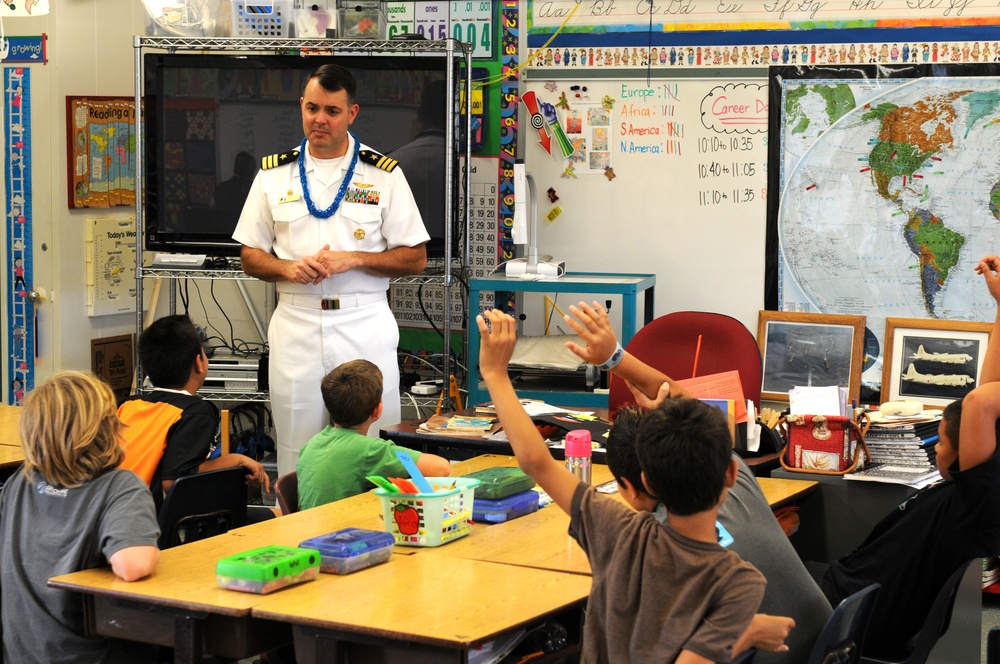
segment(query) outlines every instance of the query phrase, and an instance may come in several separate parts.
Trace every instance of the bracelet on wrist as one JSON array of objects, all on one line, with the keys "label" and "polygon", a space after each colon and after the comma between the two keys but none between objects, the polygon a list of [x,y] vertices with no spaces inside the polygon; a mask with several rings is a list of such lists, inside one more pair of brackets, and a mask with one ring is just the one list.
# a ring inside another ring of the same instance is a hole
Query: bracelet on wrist
[{"label": "bracelet on wrist", "polygon": [[611,356],[604,362],[598,366],[601,368],[609,371],[616,367],[621,361],[624,356],[624,350],[620,343],[618,343]]}]

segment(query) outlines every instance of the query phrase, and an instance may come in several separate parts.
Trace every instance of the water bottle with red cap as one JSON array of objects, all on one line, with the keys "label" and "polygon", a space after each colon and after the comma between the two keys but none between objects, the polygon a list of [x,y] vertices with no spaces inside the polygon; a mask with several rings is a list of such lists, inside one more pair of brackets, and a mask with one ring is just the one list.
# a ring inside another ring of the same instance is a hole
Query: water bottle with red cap
[{"label": "water bottle with red cap", "polygon": [[590,432],[584,428],[567,432],[565,443],[565,462],[568,469],[580,480],[589,484],[591,480],[592,441]]}]

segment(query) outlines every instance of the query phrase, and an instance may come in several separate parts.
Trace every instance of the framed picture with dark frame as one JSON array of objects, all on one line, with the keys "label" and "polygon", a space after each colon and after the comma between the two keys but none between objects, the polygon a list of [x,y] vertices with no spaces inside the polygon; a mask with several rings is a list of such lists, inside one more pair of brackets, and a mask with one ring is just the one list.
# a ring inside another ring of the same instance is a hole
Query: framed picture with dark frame
[{"label": "framed picture with dark frame", "polygon": [[993,323],[906,318],[886,318],[881,397],[882,402],[908,399],[922,402],[925,406],[941,408],[964,396],[979,384],[986,349]]},{"label": "framed picture with dark frame", "polygon": [[865,316],[788,312],[760,310],[757,337],[764,363],[761,399],[776,401],[788,401],[788,391],[795,387],[812,386],[816,387],[839,386],[847,388],[850,399],[858,400],[860,392],[865,322]]}]

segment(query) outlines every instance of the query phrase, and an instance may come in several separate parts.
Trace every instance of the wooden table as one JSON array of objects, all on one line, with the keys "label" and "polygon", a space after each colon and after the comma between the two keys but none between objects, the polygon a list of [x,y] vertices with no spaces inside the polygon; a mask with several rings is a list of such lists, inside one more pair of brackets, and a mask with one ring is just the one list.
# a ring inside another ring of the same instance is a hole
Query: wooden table
[{"label": "wooden table", "polygon": [[[409,641],[428,656],[426,660],[411,659],[413,649],[403,650],[399,661],[459,661],[461,650],[494,638],[499,632],[557,613],[574,625],[590,588],[589,565],[580,547],[567,535],[569,516],[553,505],[501,525],[473,524],[470,535],[436,548],[396,547],[391,563],[347,576],[321,575],[319,580],[269,595],[244,594],[217,588],[214,563],[220,558],[267,544],[295,545],[305,539],[350,526],[382,530],[381,501],[372,491],[353,497],[163,551],[157,573],[143,580],[126,584],[107,568],[87,570],[50,579],[53,587],[84,593],[87,627],[90,634],[136,640],[175,648],[176,662],[199,662],[203,651],[230,658],[245,658],[292,640],[304,651],[304,662],[342,647],[354,651],[377,641],[378,648],[392,654]],[[490,467],[516,465],[515,457],[485,455],[454,464],[453,474],[459,475]],[[789,484],[776,484],[768,499],[785,500],[800,493],[810,483],[791,480]],[[596,485],[612,478],[606,465],[594,465],[592,479]],[[389,620],[408,611],[414,622]],[[527,587],[531,592],[502,592]]]},{"label": "wooden table", "polygon": [[[292,624],[298,664],[348,661],[411,662],[464,662],[464,651],[491,640],[508,631],[536,623],[552,615],[563,615],[571,625],[581,625],[583,605],[589,595],[591,582],[588,576],[456,558],[443,565],[440,557],[423,554],[399,558],[361,573],[344,576],[321,575],[319,580],[269,597],[251,610],[254,617]],[[527,592],[517,592],[512,589],[531,589]]]},{"label": "wooden table", "polygon": [[0,405],[0,446],[11,446],[20,448],[19,422],[21,407],[9,405]]},{"label": "wooden table", "polygon": [[776,510],[817,489],[820,484],[815,480],[783,479],[764,477],[758,477],[757,480],[771,508]]},{"label": "wooden table", "polygon": [[[420,433],[419,426],[428,418],[423,418],[397,424],[380,430],[379,434],[382,439],[391,440],[399,445],[417,450],[439,454],[448,458],[455,457],[447,450],[458,450],[476,452],[483,454],[513,455],[513,451],[508,442],[490,440],[480,435],[461,436],[457,435],[445,435],[430,433]],[[576,407],[571,410],[592,412],[606,423],[609,411],[605,408],[592,408]],[[454,415],[475,415],[475,408],[468,408],[443,415],[447,417]],[[596,463],[605,463],[605,451],[596,450],[593,458]],[[563,459],[563,448],[551,448],[554,458]]]}]

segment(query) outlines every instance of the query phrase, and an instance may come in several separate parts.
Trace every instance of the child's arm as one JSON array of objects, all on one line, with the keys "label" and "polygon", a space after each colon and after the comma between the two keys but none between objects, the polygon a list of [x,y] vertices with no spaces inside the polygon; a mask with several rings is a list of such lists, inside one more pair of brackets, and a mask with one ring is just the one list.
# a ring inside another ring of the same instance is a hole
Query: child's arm
[{"label": "child's arm", "polygon": [[[1000,337],[996,335],[1000,329],[1000,311],[999,309],[990,334],[990,339],[984,359],[979,385],[1000,380]],[[986,256],[975,266],[975,271],[984,277],[988,290],[995,300],[1000,304],[1000,259],[996,256]]]},{"label": "child's arm", "polygon": [[734,657],[750,647],[754,647],[761,651],[774,652],[784,652],[789,649],[785,642],[791,630],[795,625],[795,621],[791,617],[773,616],[765,614],[756,614],[748,627],[733,646]]},{"label": "child's arm", "polygon": [[[584,348],[573,342],[567,342],[566,347],[582,359],[593,364],[600,365],[610,359],[617,347],[618,343],[606,311],[596,302],[590,305],[580,301],[579,305],[569,307],[570,311],[577,318],[567,315],[563,318],[571,328],[588,344]],[[670,397],[691,396],[686,389],[665,374],[625,352],[620,362],[611,371],[631,384],[650,399],[656,399],[662,385],[667,384]]]},{"label": "child's arm", "polygon": [[[959,462],[961,470],[969,469],[993,457],[997,450],[996,423],[1000,413],[1000,309],[998,309],[983,363],[979,386],[967,394],[963,401],[959,437]],[[1000,304],[1000,258],[988,255],[977,264],[975,271],[983,276],[991,294]]]},{"label": "child's arm", "polygon": [[995,381],[984,384],[968,393],[963,400],[959,436],[959,446],[958,455],[960,467],[963,471],[976,466],[993,457],[997,451],[996,429],[997,421],[1000,416],[1000,382]]},{"label": "child's arm", "polygon": [[134,546],[124,548],[111,555],[109,562],[115,575],[125,581],[131,582],[152,574],[159,562],[160,552],[156,546]]},{"label": "child's arm", "polygon": [[[244,455],[236,453],[232,453],[202,462],[198,467],[197,472],[201,473],[209,471],[235,467],[243,467],[248,469],[247,482],[256,485],[263,484],[265,492],[269,492],[270,480],[262,464]],[[162,487],[165,494],[173,484],[173,480],[162,480]]]},{"label": "child's arm", "polygon": [[446,459],[438,455],[427,453],[421,453],[416,462],[417,468],[426,476],[451,476],[451,463]]},{"label": "child's arm", "polygon": [[270,491],[270,480],[262,464],[252,458],[236,453],[230,453],[204,462],[199,465],[198,473],[214,470],[236,467],[242,467],[247,469],[247,480],[248,484],[256,485],[263,484],[265,493]]},{"label": "child's arm", "polygon": [[683,650],[674,661],[677,664],[717,664],[709,659],[688,650]]},{"label": "child's arm", "polygon": [[[486,383],[500,422],[514,451],[521,469],[535,480],[565,512],[570,513],[573,494],[580,481],[562,464],[553,458],[541,435],[522,406],[507,373],[507,367],[516,342],[516,321],[510,316],[498,310],[491,310],[477,317],[481,338],[480,371]],[[485,323],[489,320],[492,330]]]}]

